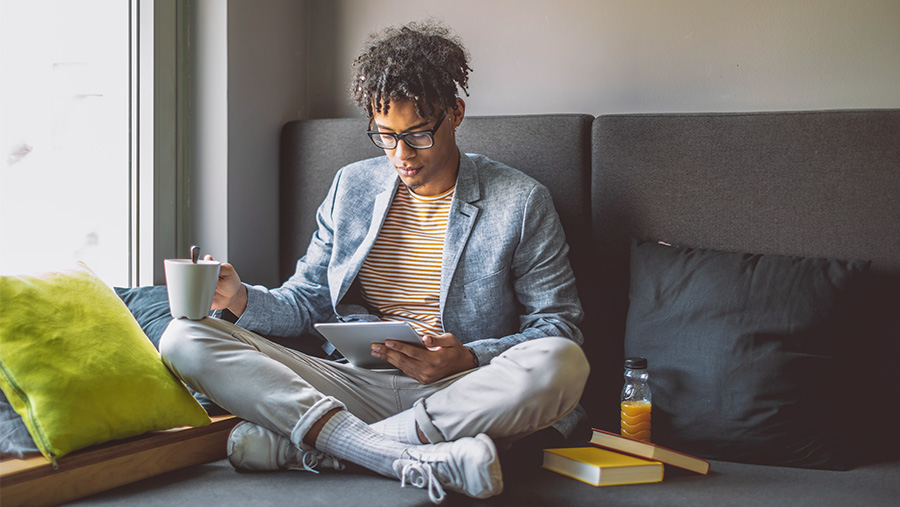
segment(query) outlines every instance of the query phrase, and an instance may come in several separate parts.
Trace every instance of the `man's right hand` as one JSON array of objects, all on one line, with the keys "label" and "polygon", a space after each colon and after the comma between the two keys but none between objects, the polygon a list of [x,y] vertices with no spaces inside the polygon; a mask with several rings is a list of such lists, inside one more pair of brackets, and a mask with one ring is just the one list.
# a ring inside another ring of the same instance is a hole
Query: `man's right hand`
[{"label": "man's right hand", "polygon": [[[235,316],[240,317],[246,308],[248,300],[248,295],[246,287],[242,283],[239,276],[231,263],[222,263],[220,269],[218,280],[212,306],[213,310],[229,309]],[[213,260],[212,255],[205,255],[204,260]]]}]

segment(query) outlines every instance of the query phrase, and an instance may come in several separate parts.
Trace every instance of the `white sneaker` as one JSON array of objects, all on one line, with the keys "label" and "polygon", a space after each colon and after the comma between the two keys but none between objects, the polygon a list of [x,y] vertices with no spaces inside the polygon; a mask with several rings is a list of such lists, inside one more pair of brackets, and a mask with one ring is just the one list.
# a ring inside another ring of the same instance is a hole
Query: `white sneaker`
[{"label": "white sneaker", "polygon": [[450,490],[462,493],[474,498],[484,499],[501,493],[503,489],[502,473],[495,445],[487,435],[481,433],[475,437],[465,438],[450,442],[409,447],[406,452],[409,457],[395,460],[392,467],[401,480],[401,486],[405,487],[407,481],[412,485],[419,488],[428,488],[429,497],[433,503],[440,503],[445,497],[444,487]]},{"label": "white sneaker", "polygon": [[317,473],[316,467],[332,468],[336,470],[344,470],[344,464],[334,457],[303,444],[301,449],[296,448],[289,439],[248,421],[242,421],[231,430],[227,444],[227,453],[229,461],[235,468],[250,471],[292,470],[304,470]]}]

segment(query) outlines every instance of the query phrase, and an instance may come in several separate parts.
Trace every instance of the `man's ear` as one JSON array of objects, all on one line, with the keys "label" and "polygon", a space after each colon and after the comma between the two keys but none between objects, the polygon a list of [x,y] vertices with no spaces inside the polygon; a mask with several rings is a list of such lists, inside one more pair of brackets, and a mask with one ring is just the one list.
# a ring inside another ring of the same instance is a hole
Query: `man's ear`
[{"label": "man's ear", "polygon": [[460,125],[465,115],[465,109],[466,105],[464,100],[458,96],[456,99],[456,103],[450,112],[454,129]]}]

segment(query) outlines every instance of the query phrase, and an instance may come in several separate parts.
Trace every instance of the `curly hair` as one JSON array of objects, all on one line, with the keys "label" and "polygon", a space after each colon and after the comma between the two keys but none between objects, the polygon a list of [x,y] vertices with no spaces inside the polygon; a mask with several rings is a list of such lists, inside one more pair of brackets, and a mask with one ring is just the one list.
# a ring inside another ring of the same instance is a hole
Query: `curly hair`
[{"label": "curly hair", "polygon": [[414,104],[417,114],[423,118],[434,116],[437,110],[456,109],[457,86],[468,96],[469,55],[460,40],[447,28],[434,21],[413,22],[398,28],[390,27],[370,35],[362,53],[352,64],[354,72],[350,93],[357,105],[364,110],[370,120],[375,113],[388,114],[391,102],[411,100]]}]

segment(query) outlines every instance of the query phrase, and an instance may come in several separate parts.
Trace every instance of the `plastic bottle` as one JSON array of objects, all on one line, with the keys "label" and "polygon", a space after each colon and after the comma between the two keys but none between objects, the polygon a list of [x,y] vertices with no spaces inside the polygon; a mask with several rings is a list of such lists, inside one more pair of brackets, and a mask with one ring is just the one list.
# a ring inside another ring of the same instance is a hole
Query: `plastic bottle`
[{"label": "plastic bottle", "polygon": [[621,435],[635,439],[650,442],[651,438],[651,418],[652,402],[650,388],[648,382],[647,359],[640,357],[630,357],[625,359],[625,370],[624,374],[625,382],[621,395]]}]

